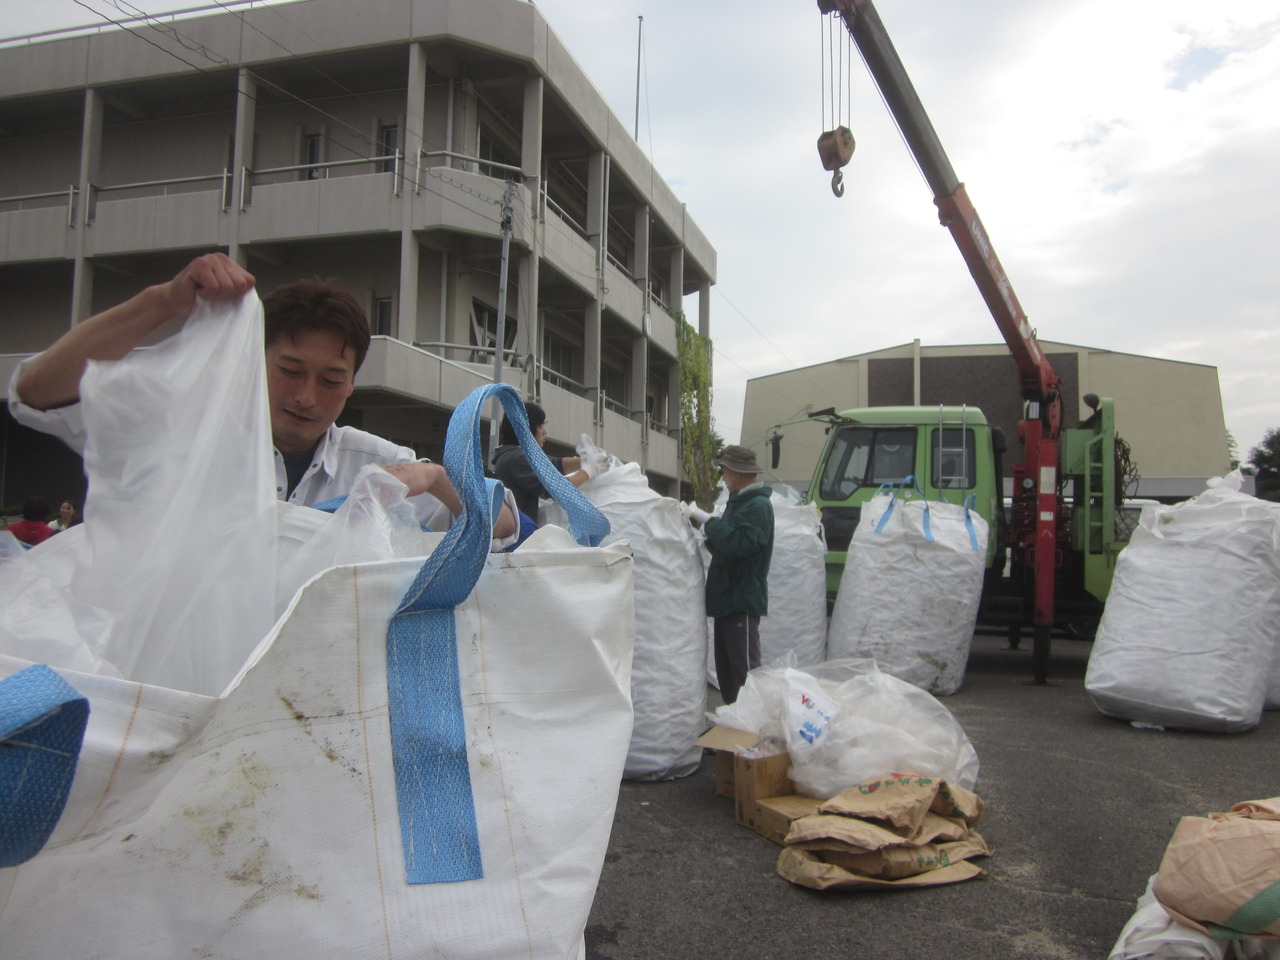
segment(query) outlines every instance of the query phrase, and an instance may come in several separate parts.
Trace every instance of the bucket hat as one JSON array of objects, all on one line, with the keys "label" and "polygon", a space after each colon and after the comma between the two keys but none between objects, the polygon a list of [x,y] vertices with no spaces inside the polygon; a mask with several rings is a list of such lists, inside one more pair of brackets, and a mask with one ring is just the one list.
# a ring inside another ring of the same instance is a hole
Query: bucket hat
[{"label": "bucket hat", "polygon": [[748,448],[737,445],[730,445],[723,448],[720,458],[714,461],[716,466],[723,467],[744,474],[759,474],[764,469],[758,465],[755,452]]}]

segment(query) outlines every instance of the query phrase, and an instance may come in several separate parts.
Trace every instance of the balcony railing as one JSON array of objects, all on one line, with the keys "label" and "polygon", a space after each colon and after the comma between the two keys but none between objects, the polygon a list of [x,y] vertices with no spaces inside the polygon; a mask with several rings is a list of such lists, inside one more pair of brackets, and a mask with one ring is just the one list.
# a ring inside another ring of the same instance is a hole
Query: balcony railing
[{"label": "balcony railing", "polygon": [[84,205],[82,222],[86,224],[91,223],[96,217],[96,206],[102,194],[138,191],[144,196],[169,196],[175,193],[187,193],[191,190],[171,190],[171,188],[203,183],[216,183],[220,185],[221,193],[221,208],[225,211],[231,207],[231,172],[225,167],[220,173],[185,177],[170,178],[122,184],[88,184],[87,199]]},{"label": "balcony railing", "polygon": [[45,209],[65,203],[67,212],[67,227],[75,226],[75,212],[79,189],[74,185],[70,185],[64,190],[5,197],[0,197],[0,212],[10,208],[16,211],[38,209]]}]

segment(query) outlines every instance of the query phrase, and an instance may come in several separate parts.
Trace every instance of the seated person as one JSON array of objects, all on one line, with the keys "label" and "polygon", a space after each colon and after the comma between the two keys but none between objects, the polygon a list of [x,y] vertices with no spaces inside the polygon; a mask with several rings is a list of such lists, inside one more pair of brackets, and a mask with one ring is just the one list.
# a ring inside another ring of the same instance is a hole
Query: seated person
[{"label": "seated person", "polygon": [[49,526],[55,533],[63,531],[80,522],[76,515],[77,510],[75,502],[65,499],[61,504],[59,510],[59,516],[50,522]]},{"label": "seated person", "polygon": [[[433,529],[445,529],[463,506],[440,464],[417,460],[414,451],[352,427],[334,425],[354,389],[354,379],[371,341],[366,313],[347,290],[318,280],[301,280],[280,287],[263,300],[268,403],[275,456],[278,498],[309,506],[348,492],[359,470],[370,463],[382,467],[409,487],[408,496],[431,495],[440,506],[424,521]],[[195,258],[170,281],[146,288],[134,297],[73,327],[48,349],[21,363],[9,386],[9,410],[20,423],[58,436],[78,451],[83,450],[84,432],[78,406],[80,381],[89,360],[119,360],[167,324],[186,318],[195,308],[197,295],[208,301],[237,299],[255,286],[254,277],[224,254],[212,253]],[[512,507],[507,503],[494,526],[495,550],[513,541],[518,528]]]},{"label": "seated person", "polygon": [[[491,460],[493,475],[514,493],[519,512],[532,521],[537,521],[539,499],[549,496],[528,461],[509,420],[504,418],[500,427],[500,443]],[[590,462],[578,457],[549,456],[552,465],[576,487],[580,487],[589,479],[609,468],[608,457],[601,457],[598,462]],[[531,433],[540,447],[544,446],[548,434],[546,412],[537,404],[526,400],[525,407]]]}]

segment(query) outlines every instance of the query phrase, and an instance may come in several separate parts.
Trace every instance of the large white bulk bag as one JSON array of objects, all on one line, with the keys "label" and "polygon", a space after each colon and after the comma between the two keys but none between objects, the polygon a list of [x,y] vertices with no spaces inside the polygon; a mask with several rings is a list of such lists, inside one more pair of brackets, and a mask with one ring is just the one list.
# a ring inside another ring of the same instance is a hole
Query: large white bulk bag
[{"label": "large white bulk bag", "polygon": [[962,684],[980,602],[988,538],[988,523],[968,506],[914,499],[904,500],[890,493],[875,496],[864,506],[849,549],[829,627],[827,653],[829,659],[873,657],[882,671],[940,696],[955,693]]},{"label": "large white bulk bag", "polygon": [[1275,506],[1240,492],[1238,473],[1221,479],[1195,498],[1176,505],[1146,505],[1129,543],[1121,553],[1090,656],[1085,685],[1100,712],[1144,724],[1220,732],[1239,732],[1259,723],[1275,657],[1280,620],[1280,517]]},{"label": "large white bulk bag", "polygon": [[[638,463],[616,464],[582,486],[581,493],[607,518],[613,531],[605,541],[629,540],[635,556],[635,649],[632,667],[634,728],[624,774],[627,779],[656,780],[687,776],[699,767],[702,749],[695,742],[705,729],[706,692],[703,671],[706,655],[704,572],[692,528],[680,513],[678,501],[654,492]],[[544,501],[542,515],[549,523],[561,522],[562,509]]]},{"label": "large white bulk bag", "polygon": [[[488,554],[494,503],[484,488],[477,430],[485,398],[497,392],[513,420],[524,411],[511,387],[478,390],[458,411],[469,436],[459,447],[451,428],[445,463],[467,510],[430,556],[332,568],[308,583],[220,698],[108,677],[58,671],[92,706],[82,752],[64,812],[42,853],[0,873],[0,941],[5,955],[39,960],[70,957],[275,957],[300,960],[550,957],[578,957],[606,848],[630,730],[629,677],[633,616],[629,547],[580,547],[559,529],[541,531],[514,554]],[[608,528],[599,514],[569,489],[571,527],[583,541],[597,542]],[[0,753],[0,796],[23,798],[22,742]],[[0,654],[0,708],[21,701],[25,661]],[[14,818],[11,804],[0,808],[0,848],[35,817]],[[73,924],[57,903],[75,903]]]}]

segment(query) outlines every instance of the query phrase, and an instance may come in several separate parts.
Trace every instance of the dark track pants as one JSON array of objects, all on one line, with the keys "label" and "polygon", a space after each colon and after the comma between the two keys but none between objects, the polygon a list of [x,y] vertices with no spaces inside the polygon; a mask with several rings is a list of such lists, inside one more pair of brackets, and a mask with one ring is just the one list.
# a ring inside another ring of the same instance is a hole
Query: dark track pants
[{"label": "dark track pants", "polygon": [[714,656],[719,689],[726,704],[735,702],[749,670],[760,665],[759,617],[743,613],[723,616],[714,618]]}]

